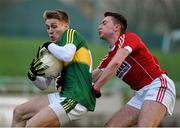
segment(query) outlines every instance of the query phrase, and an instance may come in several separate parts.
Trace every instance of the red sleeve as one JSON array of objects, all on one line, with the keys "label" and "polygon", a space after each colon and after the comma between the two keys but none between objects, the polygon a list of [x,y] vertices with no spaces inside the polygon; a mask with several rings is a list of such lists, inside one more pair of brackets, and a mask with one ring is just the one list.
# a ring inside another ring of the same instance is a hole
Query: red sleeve
[{"label": "red sleeve", "polygon": [[[126,35],[124,37],[124,41],[121,45],[121,48],[125,48],[130,47],[132,51],[133,51],[141,47],[141,42],[140,44],[141,40],[135,33],[129,32],[127,32],[123,35]],[[120,38],[121,40],[121,37]]]}]

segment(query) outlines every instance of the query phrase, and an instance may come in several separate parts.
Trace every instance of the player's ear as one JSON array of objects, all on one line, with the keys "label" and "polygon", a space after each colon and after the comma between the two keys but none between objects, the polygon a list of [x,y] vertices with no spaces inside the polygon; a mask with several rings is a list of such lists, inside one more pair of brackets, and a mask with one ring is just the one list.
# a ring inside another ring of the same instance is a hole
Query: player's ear
[{"label": "player's ear", "polygon": [[69,28],[69,24],[67,23],[64,24],[64,25],[67,30]]},{"label": "player's ear", "polygon": [[115,31],[120,31],[121,29],[121,25],[120,24],[116,24],[114,27]]}]

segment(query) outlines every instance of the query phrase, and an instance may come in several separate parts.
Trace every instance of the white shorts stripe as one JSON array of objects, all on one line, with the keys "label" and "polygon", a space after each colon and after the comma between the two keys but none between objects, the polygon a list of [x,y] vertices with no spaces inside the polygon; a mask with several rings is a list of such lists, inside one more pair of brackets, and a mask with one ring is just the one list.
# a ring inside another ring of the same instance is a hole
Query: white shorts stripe
[{"label": "white shorts stripe", "polygon": [[162,101],[164,97],[165,93],[167,89],[167,80],[165,78],[161,77],[160,76],[159,80],[160,78],[161,86],[158,92],[156,100],[157,102],[162,103]]}]

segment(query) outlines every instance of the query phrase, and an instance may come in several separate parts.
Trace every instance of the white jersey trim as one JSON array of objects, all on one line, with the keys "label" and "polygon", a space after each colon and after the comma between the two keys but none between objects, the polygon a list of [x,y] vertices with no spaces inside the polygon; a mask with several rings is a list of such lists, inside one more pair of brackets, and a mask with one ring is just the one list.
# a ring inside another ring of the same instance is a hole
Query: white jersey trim
[{"label": "white jersey trim", "polygon": [[131,53],[132,52],[132,48],[129,46],[125,46],[124,48],[126,49]]}]

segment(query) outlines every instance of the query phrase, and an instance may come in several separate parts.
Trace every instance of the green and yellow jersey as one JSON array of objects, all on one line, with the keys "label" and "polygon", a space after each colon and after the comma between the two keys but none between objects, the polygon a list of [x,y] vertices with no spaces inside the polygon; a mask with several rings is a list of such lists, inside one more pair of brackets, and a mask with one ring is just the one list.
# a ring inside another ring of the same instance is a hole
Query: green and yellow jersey
[{"label": "green and yellow jersey", "polygon": [[91,54],[86,44],[86,42],[85,40],[76,30],[72,29],[68,29],[68,30],[64,32],[60,41],[59,40],[59,45],[62,46],[63,46],[69,43],[73,43],[76,47],[76,51],[73,60],[70,62],[64,62],[64,67],[62,72],[61,75],[63,81],[61,86],[62,86],[60,94],[60,96],[67,97],[72,99],[78,102],[82,105],[86,107],[89,111],[94,111],[95,105],[96,102],[95,97],[91,90],[92,86],[92,59]]}]

